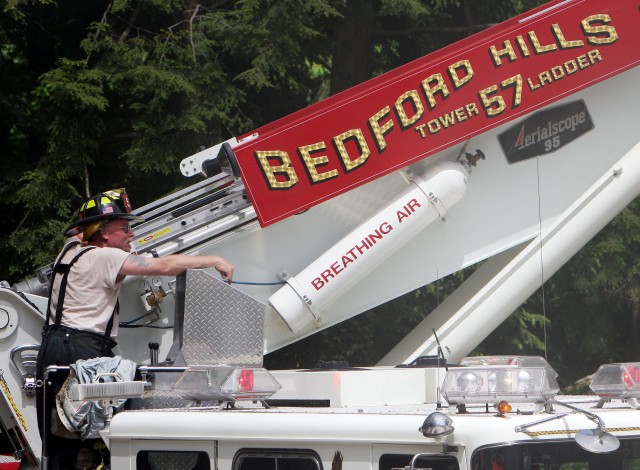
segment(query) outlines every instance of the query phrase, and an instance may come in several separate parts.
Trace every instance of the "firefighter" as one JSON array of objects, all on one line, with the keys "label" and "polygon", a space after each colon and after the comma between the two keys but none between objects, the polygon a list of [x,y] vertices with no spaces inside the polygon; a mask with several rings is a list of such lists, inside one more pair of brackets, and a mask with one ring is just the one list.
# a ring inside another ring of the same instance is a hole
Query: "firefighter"
[{"label": "firefighter", "polygon": [[[70,365],[81,359],[91,359],[97,357],[113,357],[118,329],[118,298],[125,275],[177,275],[189,268],[215,268],[224,280],[231,281],[234,269],[233,265],[220,256],[192,256],[179,254],[149,258],[130,253],[134,234],[129,223],[140,218],[132,214],[131,205],[125,190],[121,188],[101,193],[87,199],[79,210],[78,219],[65,230],[67,240],[54,265],[45,324],[37,361],[37,375],[40,380],[49,365]],[[81,450],[97,443],[62,437],[63,433],[51,433],[51,425],[44,429],[45,413],[51,424],[56,424],[55,394],[59,391],[65,378],[56,378],[54,373],[48,380],[53,382],[52,395],[48,395],[45,409],[42,387],[37,388],[38,424],[46,446],[44,450],[49,468],[73,469]]]}]

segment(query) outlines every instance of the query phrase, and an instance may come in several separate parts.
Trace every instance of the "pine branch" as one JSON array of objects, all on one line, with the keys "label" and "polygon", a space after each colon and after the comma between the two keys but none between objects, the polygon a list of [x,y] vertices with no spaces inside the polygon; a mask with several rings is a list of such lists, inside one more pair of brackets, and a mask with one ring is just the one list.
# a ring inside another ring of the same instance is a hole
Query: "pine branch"
[{"label": "pine branch", "polygon": [[486,29],[495,25],[497,23],[488,23],[484,24],[461,26],[447,26],[441,27],[435,26],[427,27],[407,28],[399,30],[382,29],[376,30],[374,34],[379,37],[396,37],[407,36],[417,34],[448,33],[469,33],[470,28],[472,28],[474,32],[480,31]]}]

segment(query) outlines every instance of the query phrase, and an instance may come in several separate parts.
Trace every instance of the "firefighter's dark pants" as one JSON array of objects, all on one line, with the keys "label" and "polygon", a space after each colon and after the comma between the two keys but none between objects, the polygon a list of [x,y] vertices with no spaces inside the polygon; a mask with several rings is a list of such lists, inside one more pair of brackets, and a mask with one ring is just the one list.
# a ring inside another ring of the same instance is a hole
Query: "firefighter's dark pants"
[{"label": "firefighter's dark pants", "polygon": [[[44,379],[43,374],[46,368],[51,365],[68,366],[80,359],[90,359],[98,357],[114,357],[112,349],[117,344],[112,340],[102,335],[90,332],[86,332],[62,326],[50,325],[43,329],[43,338],[38,355],[36,372],[38,379]],[[49,374],[46,397],[42,387],[38,387],[36,392],[38,423],[40,434],[46,442],[46,446],[43,450],[43,457],[47,458],[49,469],[74,469],[77,454],[81,448],[92,447],[96,440],[69,439],[57,436],[51,433],[51,414],[55,407],[55,397],[69,374],[60,372]],[[45,412],[47,417],[45,430]]]}]

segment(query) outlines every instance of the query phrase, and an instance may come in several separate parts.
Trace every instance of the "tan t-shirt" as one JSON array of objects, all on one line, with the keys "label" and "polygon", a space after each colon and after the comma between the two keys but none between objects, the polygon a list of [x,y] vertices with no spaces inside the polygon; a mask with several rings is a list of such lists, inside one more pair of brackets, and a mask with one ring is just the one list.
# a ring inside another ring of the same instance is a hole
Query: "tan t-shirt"
[{"label": "tan t-shirt", "polygon": [[[80,257],[74,264],[69,274],[63,306],[62,325],[81,330],[104,334],[115,307],[120,292],[121,282],[116,282],[118,272],[130,253],[116,248],[104,247],[92,249]],[[50,324],[54,324],[60,283],[63,275],[59,274],[55,278],[52,289],[51,312]],[[69,250],[62,261],[69,262],[80,250],[87,249],[87,245],[77,245]],[[115,316],[110,337],[115,338],[118,332],[118,317]]]}]

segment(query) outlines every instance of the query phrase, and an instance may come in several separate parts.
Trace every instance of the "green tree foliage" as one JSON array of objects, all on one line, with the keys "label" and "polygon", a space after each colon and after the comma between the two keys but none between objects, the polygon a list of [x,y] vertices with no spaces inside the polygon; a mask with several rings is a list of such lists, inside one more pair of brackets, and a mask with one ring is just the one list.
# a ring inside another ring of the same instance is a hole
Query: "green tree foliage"
[{"label": "green tree foliage", "polygon": [[[71,219],[82,198],[98,190],[125,185],[138,206],[186,183],[177,170],[181,159],[305,105],[316,78],[309,74],[308,64],[319,63],[314,54],[327,58],[327,41],[315,41],[321,33],[316,28],[339,14],[331,1],[221,2],[155,1],[77,2],[70,0],[44,2],[16,0],[7,5],[0,18],[4,40],[2,70],[3,99],[16,114],[4,117],[7,121],[1,151],[11,162],[3,174],[0,192],[1,209],[6,215],[1,226],[2,272],[14,281],[51,261],[61,243],[61,230]],[[270,100],[265,90],[288,99]],[[24,104],[16,110],[15,102]]]}]

